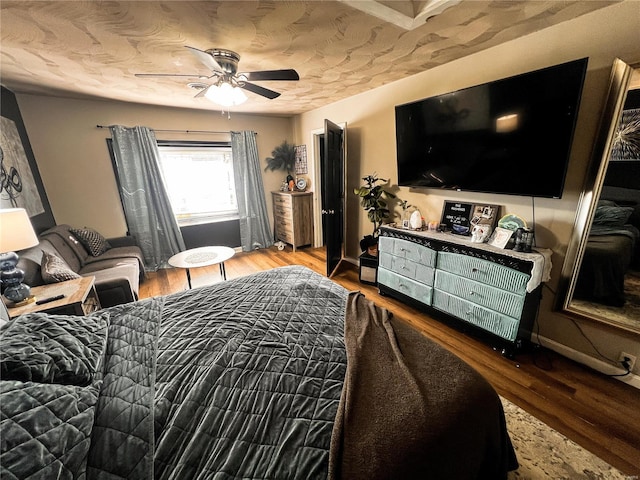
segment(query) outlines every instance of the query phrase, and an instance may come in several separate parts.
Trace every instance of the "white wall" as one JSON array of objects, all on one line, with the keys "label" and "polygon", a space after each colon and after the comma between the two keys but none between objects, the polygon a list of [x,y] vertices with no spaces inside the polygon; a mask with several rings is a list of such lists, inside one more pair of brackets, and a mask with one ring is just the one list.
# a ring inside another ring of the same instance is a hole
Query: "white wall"
[{"label": "white wall", "polygon": [[[324,118],[348,124],[347,179],[347,214],[350,219],[346,236],[347,255],[354,258],[359,254],[358,240],[372,228],[352,192],[365,175],[375,172],[382,178],[390,178],[392,184],[397,184],[394,107],[400,104],[584,57],[589,57],[588,69],[564,193],[561,199],[535,199],[536,240],[538,245],[554,249],[552,279],[544,290],[539,322],[541,335],[588,356],[597,357],[593,349],[570,320],[553,311],[556,291],[564,257],[573,227],[578,199],[599,121],[613,61],[617,57],[631,63],[640,61],[640,1],[631,1],[615,5],[413,76],[304,114],[295,119],[296,143],[308,143],[309,132],[322,127]],[[439,220],[444,199],[450,199],[503,205],[503,213],[515,213],[529,222],[533,220],[532,198],[472,193],[441,192],[436,190],[411,190],[402,186],[397,192],[400,198],[418,207],[426,220]],[[640,356],[640,345],[637,336],[589,322],[581,322],[586,333],[604,354],[616,359],[620,349]]]},{"label": "white wall", "polygon": [[[258,133],[257,142],[260,161],[266,167],[264,160],[284,140],[292,141],[292,118],[233,114],[229,118],[217,111],[192,110],[149,106],[128,103],[65,99],[32,95],[16,95],[18,103],[51,206],[57,223],[91,227],[108,237],[123,235],[127,230],[106,142],[110,135],[109,129],[100,129],[95,126],[117,124],[128,126],[143,125],[157,130],[228,131],[252,130]],[[156,132],[157,139],[204,140],[229,140],[229,134],[213,135]],[[281,172],[263,172],[269,214],[272,215],[270,190],[277,190],[286,175]]]}]

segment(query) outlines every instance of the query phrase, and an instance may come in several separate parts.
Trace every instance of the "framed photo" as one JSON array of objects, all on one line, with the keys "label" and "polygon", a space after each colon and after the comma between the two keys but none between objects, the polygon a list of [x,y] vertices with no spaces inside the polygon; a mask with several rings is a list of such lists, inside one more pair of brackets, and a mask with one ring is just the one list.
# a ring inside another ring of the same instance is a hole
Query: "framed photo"
[{"label": "framed photo", "polygon": [[494,246],[498,248],[505,248],[510,239],[514,232],[515,231],[499,227],[496,227],[487,244]]},{"label": "framed photo", "polygon": [[485,225],[490,226],[492,230],[497,226],[499,215],[499,206],[497,205],[474,204],[470,221],[472,227],[478,225]]},{"label": "framed photo", "polygon": [[474,204],[451,201],[444,202],[442,215],[440,223],[445,225],[446,230],[450,230],[453,233],[464,235],[470,235],[474,226],[479,225],[487,225],[493,230],[496,226],[498,221],[500,208],[498,205]]}]

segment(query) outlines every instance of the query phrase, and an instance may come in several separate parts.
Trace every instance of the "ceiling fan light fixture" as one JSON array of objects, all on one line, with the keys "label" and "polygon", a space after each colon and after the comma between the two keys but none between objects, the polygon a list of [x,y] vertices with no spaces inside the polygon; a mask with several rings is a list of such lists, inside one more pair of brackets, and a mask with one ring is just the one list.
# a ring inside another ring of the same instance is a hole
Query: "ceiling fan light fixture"
[{"label": "ceiling fan light fixture", "polygon": [[236,86],[233,86],[227,82],[222,82],[218,85],[211,85],[206,91],[204,96],[216,104],[226,107],[230,107],[239,105],[245,102],[247,98],[242,89]]}]

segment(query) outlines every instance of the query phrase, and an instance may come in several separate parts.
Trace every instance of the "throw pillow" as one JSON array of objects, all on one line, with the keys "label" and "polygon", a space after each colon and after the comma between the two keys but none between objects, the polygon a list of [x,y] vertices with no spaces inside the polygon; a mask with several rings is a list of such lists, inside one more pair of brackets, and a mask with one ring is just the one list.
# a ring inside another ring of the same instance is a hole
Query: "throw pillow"
[{"label": "throw pillow", "polygon": [[65,261],[54,253],[43,251],[42,253],[41,270],[41,275],[44,282],[48,284],[51,283],[56,283],[81,278],[81,276],[72,270]]},{"label": "throw pillow", "polygon": [[626,224],[633,211],[633,207],[623,207],[600,204],[596,209],[593,222],[594,225],[603,225],[611,227],[621,227]]},{"label": "throw pillow", "polygon": [[83,229],[70,229],[71,233],[78,238],[78,239],[92,256],[99,256],[112,247],[105,238],[98,232],[90,228],[85,228]]},{"label": "throw pillow", "polygon": [[88,316],[58,315],[39,313],[25,314],[13,320],[0,330],[0,340],[2,347],[0,354],[0,377],[4,380],[13,380],[63,384],[83,386],[89,384],[97,370],[106,347],[107,333],[110,315],[108,311],[101,311]]}]

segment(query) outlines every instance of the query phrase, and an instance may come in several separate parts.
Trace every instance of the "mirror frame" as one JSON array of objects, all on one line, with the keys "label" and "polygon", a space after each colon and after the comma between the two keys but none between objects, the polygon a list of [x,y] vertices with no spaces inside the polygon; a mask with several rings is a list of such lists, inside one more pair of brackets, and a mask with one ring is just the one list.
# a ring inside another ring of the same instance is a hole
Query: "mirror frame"
[{"label": "mirror frame", "polygon": [[612,321],[604,317],[590,314],[571,305],[581,264],[588,240],[588,235],[609,163],[615,134],[621,117],[631,78],[634,68],[618,58],[613,63],[609,85],[598,132],[582,191],[579,199],[573,232],[568,246],[561,274],[557,297],[558,301],[558,310],[565,314],[576,317],[605,323],[614,327],[632,332],[638,333],[638,329]]}]

